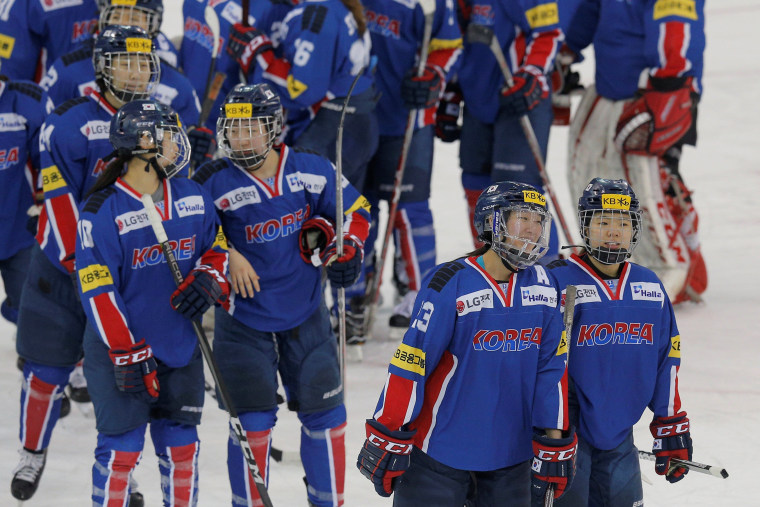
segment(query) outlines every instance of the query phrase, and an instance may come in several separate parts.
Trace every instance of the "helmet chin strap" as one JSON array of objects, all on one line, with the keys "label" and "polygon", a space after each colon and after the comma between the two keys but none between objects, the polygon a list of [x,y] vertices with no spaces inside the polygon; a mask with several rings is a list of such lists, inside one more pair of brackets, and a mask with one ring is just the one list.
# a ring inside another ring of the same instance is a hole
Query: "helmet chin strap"
[{"label": "helmet chin strap", "polygon": [[161,168],[157,161],[157,156],[158,150],[154,149],[146,152],[154,155],[150,158],[146,158],[140,155],[136,155],[141,161],[147,162],[144,169],[146,173],[149,172],[151,167],[154,169],[159,179],[162,180],[166,178],[166,176],[164,172]]}]

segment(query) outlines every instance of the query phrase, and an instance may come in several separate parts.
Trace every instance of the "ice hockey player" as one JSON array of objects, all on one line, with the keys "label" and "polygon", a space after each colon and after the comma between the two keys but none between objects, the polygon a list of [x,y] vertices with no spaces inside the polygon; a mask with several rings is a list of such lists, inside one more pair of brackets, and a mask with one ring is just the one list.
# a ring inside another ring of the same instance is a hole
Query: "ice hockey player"
[{"label": "ice hockey player", "polygon": [[[154,100],[135,100],[121,107],[110,123],[110,140],[117,153],[84,200],[78,225],[76,260],[79,293],[88,321],[84,337],[85,373],[95,409],[98,436],[92,475],[92,501],[94,506],[127,505],[130,478],[142,455],[147,424],[158,460],[164,506],[193,506],[198,500],[198,464],[199,442],[197,431],[205,395],[202,357],[191,322],[199,320],[208,308],[228,301],[229,285],[224,275],[228,261],[226,241],[211,199],[198,184],[182,177],[171,179],[190,160],[189,142],[176,112]],[[178,288],[149,222],[140,196],[151,195],[184,279]]]},{"label": "ice hockey player", "polygon": [[50,114],[41,128],[40,143],[43,188],[45,204],[39,220],[37,236],[39,247],[34,247],[22,296],[18,322],[17,353],[25,360],[20,417],[21,463],[14,477],[12,490],[15,498],[28,499],[35,493],[41,475],[51,434],[58,419],[61,396],[73,368],[82,357],[82,339],[86,322],[84,313],[72,282],[79,203],[104,169],[113,152],[108,136],[110,121],[117,108],[132,100],[147,98],[158,83],[159,67],[150,40],[141,29],[134,27],[112,27],[101,33],[96,41],[93,58],[102,95],[97,92],[65,102]]},{"label": "ice hockey player", "polygon": [[687,470],[672,463],[671,458],[692,459],[692,446],[687,415],[682,406],[679,392],[680,338],[670,300],[659,279],[648,269],[627,261],[642,237],[642,215],[638,198],[627,181],[594,178],[585,188],[578,202],[578,215],[584,252],[550,264],[549,273],[556,277],[561,287],[573,285],[577,288],[572,334],[569,338],[570,423],[578,429],[578,446],[576,479],[567,493],[554,505],[574,507],[601,505],[616,507],[644,505],[638,453],[633,441],[633,427],[648,406],[655,415],[649,427],[654,438],[653,451],[656,455],[655,471],[672,483],[682,479]]},{"label": "ice hockey player", "polygon": [[592,177],[625,178],[637,190],[641,209],[647,217],[647,227],[642,229],[642,240],[633,259],[654,270],[674,303],[690,300],[698,300],[707,287],[707,271],[700,249],[697,213],[678,166],[683,145],[694,145],[697,139],[696,124],[697,105],[702,89],[703,54],[705,45],[704,24],[704,1],[676,2],[665,0],[642,2],[623,2],[612,0],[581,1],[567,31],[567,45],[577,56],[588,44],[593,43],[596,66],[595,86],[588,86],[571,124],[569,140],[568,180],[572,194],[578,195]]},{"label": "ice hockey player", "polygon": [[390,362],[387,378],[373,418],[367,420],[367,438],[356,462],[361,473],[371,480],[381,497],[395,493],[394,506],[407,507],[426,505],[462,507],[469,492],[475,491],[474,505],[528,506],[542,501],[548,487],[553,486],[556,498],[561,497],[573,478],[576,437],[567,420],[566,352],[556,283],[537,262],[547,251],[551,219],[544,196],[534,187],[523,183],[501,182],[489,186],[476,201],[474,225],[484,246],[465,257],[438,266],[425,278],[415,303],[412,324]]},{"label": "ice hockey player", "polygon": [[[343,178],[344,227],[343,238],[337,238],[328,219],[336,218],[336,172],[330,161],[320,155],[274,144],[282,126],[282,106],[276,93],[266,84],[237,85],[227,96],[217,124],[217,141],[222,158],[202,165],[193,177],[210,192],[230,243],[230,279],[233,289],[229,311],[218,308],[215,316],[214,353],[264,479],[268,481],[272,431],[276,423],[278,371],[284,385],[289,409],[296,412],[302,424],[301,451],[309,504],[318,507],[343,505],[345,469],[344,439],[346,416],[336,342],[323,296],[320,264],[326,264],[326,274],[333,286],[344,287],[353,284],[361,269],[363,245],[369,230],[369,206],[365,198]],[[231,435],[228,447],[228,468],[234,506],[261,505],[237,440]],[[336,241],[343,241],[343,256],[336,259]]]}]

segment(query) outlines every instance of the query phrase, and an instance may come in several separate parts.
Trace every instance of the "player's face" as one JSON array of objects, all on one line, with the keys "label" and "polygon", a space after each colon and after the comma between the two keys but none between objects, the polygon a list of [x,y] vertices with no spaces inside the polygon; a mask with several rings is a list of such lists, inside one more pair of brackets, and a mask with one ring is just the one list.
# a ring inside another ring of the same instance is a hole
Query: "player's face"
[{"label": "player's face", "polygon": [[634,230],[632,218],[628,212],[608,210],[594,213],[589,223],[587,234],[590,245],[592,249],[603,248],[611,250],[625,249],[630,251]]},{"label": "player's face", "polygon": [[114,88],[128,92],[135,93],[144,93],[148,91],[150,81],[152,73],[152,65],[151,58],[145,54],[126,54],[122,53],[113,55],[111,72],[112,74],[112,83]]},{"label": "player's face", "polygon": [[137,26],[150,33],[151,28],[151,16],[144,10],[126,6],[121,7],[116,7],[112,8],[107,20],[107,25],[118,25]]},{"label": "player's face", "polygon": [[161,167],[164,168],[175,163],[179,152],[179,146],[177,142],[174,138],[172,132],[164,129],[162,138],[159,142],[159,152],[161,156],[158,157],[158,162]]},{"label": "player's face", "polygon": [[241,119],[237,121],[233,121],[228,129],[227,134],[231,149],[243,156],[265,153],[269,147],[268,141],[269,137],[268,129],[264,121],[254,118],[250,119]]},{"label": "player's face", "polygon": [[517,209],[509,212],[506,227],[508,234],[504,242],[507,247],[513,248],[520,250],[527,244],[526,252],[532,251],[535,247],[542,235],[546,219],[545,215],[535,211]]}]

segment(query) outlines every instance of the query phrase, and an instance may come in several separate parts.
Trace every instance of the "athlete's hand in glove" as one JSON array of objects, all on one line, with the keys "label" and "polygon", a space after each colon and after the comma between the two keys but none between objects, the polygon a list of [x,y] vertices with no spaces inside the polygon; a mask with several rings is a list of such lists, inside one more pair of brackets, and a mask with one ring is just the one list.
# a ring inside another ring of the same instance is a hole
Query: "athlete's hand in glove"
[{"label": "athlete's hand in glove", "polygon": [[563,45],[560,50],[555,60],[555,68],[551,75],[552,95],[552,103],[554,115],[553,125],[568,126],[570,122],[571,102],[571,95],[582,92],[585,88],[580,82],[580,76],[578,72],[571,69],[571,64],[577,60],[577,56],[567,45]]},{"label": "athlete's hand in glove", "polygon": [[360,274],[363,257],[363,246],[350,238],[344,236],[343,243],[343,255],[337,258],[337,246],[334,240],[328,247],[325,255],[327,276],[334,288],[344,287],[348,287],[354,283]]},{"label": "athlete's hand in glove", "polygon": [[681,412],[671,417],[656,417],[650,425],[650,430],[654,438],[653,452],[656,456],[655,470],[658,475],[665,475],[668,482],[674,483],[682,479],[689,469],[678,467],[671,463],[671,458],[676,458],[684,460],[691,460],[693,451],[689,428],[690,424],[685,412]]},{"label": "athlete's hand in glove", "polygon": [[661,156],[688,132],[693,120],[693,101],[691,95],[691,78],[658,78],[650,77],[646,89],[637,91],[637,97],[625,106],[616,127],[615,146],[622,152],[628,154]]},{"label": "athlete's hand in glove", "polygon": [[335,233],[332,222],[322,217],[315,217],[304,222],[299,233],[299,244],[300,254],[305,263],[309,263],[315,266],[320,266],[325,259],[327,248],[335,239]]},{"label": "athlete's hand in glove", "polygon": [[122,392],[133,393],[143,396],[149,401],[157,401],[159,394],[159,384],[156,373],[157,365],[152,353],[152,349],[144,339],[132,346],[129,350],[113,349],[109,351],[109,355],[114,365],[114,371],[117,388]]},{"label": "athlete's hand in glove", "polygon": [[523,116],[538,105],[543,100],[549,96],[549,90],[545,75],[537,68],[533,66],[526,66],[515,73],[513,80],[513,86],[502,90],[499,100],[501,110],[509,116]]},{"label": "athlete's hand in glove", "polygon": [[410,467],[410,454],[413,447],[412,438],[415,431],[392,431],[374,419],[367,419],[366,424],[366,433],[367,437],[358,457],[357,467],[363,475],[373,482],[376,492],[383,497],[387,497],[391,495],[394,489],[396,480]]},{"label": "athlete's hand in glove", "polygon": [[409,70],[405,76],[401,84],[401,96],[405,106],[408,109],[425,109],[435,105],[443,87],[443,72],[438,66],[430,65],[426,65],[422,75],[417,78],[416,69]]},{"label": "athlete's hand in glove", "polygon": [[170,301],[173,309],[189,320],[199,319],[209,307],[216,303],[222,303],[226,301],[229,295],[229,286],[226,280],[220,283],[212,273],[202,269],[193,269],[172,295]]},{"label": "athlete's hand in glove", "polygon": [[534,434],[533,441],[534,458],[532,464],[532,490],[534,495],[540,498],[544,498],[547,487],[554,484],[554,498],[560,498],[569,487],[572,481],[575,471],[575,459],[577,451],[577,437],[572,426],[569,431],[570,436],[556,439],[544,435]]},{"label": "athlete's hand in glove", "polygon": [[255,60],[258,55],[273,48],[272,43],[268,36],[260,30],[254,27],[246,27],[239,23],[235,23],[230,29],[227,51],[239,64],[245,75],[248,75],[255,65]]},{"label": "athlete's hand in glove", "polygon": [[210,129],[203,127],[195,127],[188,130],[187,134],[191,149],[190,161],[193,168],[200,166],[205,162],[212,159],[216,149],[216,142],[215,135]]},{"label": "athlete's hand in glove", "polygon": [[458,122],[463,101],[462,92],[457,82],[451,82],[447,84],[437,110],[435,126],[435,135],[444,142],[452,142],[459,139],[461,131],[461,127]]}]

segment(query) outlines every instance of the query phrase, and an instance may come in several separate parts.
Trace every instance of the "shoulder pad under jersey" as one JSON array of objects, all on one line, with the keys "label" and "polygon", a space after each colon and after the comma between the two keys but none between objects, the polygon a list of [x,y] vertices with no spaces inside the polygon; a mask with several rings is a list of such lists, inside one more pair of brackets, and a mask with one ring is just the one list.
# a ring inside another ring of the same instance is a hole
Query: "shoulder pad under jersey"
[{"label": "shoulder pad under jersey", "polygon": [[449,281],[458,271],[463,270],[465,266],[458,262],[455,261],[446,263],[439,267],[427,286],[439,293]]},{"label": "shoulder pad under jersey", "polygon": [[113,186],[109,186],[96,192],[90,196],[87,200],[83,209],[83,212],[95,214],[100,208],[107,199],[117,191]]},{"label": "shoulder pad under jersey", "polygon": [[227,166],[227,162],[223,159],[212,161],[201,166],[197,172],[192,176],[192,180],[201,185],[202,185],[214,174]]}]

